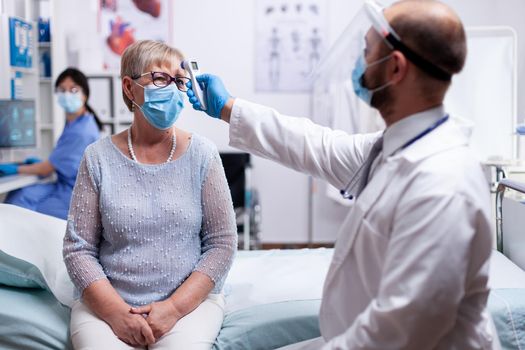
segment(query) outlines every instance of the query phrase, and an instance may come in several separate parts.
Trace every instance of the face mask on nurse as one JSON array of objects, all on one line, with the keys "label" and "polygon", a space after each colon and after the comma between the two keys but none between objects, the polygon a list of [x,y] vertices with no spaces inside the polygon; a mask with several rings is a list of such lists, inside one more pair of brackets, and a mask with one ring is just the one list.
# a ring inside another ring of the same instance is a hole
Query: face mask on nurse
[{"label": "face mask on nurse", "polygon": [[83,95],[81,90],[77,89],[73,89],[70,91],[61,91],[57,92],[57,96],[58,104],[67,112],[65,113],[71,114],[75,113],[81,109],[84,104]]}]

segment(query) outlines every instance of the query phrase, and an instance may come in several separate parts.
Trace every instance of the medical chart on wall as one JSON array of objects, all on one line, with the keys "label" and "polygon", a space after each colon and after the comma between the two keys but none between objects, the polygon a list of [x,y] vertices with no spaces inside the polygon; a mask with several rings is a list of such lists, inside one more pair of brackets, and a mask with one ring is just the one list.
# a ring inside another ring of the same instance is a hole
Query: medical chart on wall
[{"label": "medical chart on wall", "polygon": [[327,0],[258,0],[256,4],[256,41],[255,56],[256,92],[310,92],[311,81],[310,74],[320,60],[327,48]]},{"label": "medical chart on wall", "polygon": [[121,56],[125,49],[136,41],[143,39],[148,39],[161,41],[169,43],[171,38],[172,0],[100,0],[99,11],[99,32],[104,50],[103,65],[105,70],[119,70]]}]

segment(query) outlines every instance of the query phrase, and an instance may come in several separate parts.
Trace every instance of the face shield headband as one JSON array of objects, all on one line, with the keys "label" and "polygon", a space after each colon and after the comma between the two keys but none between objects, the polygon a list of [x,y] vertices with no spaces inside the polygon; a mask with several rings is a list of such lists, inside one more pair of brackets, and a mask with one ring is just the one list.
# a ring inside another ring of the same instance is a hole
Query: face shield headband
[{"label": "face shield headband", "polygon": [[404,44],[397,33],[392,28],[384,16],[383,9],[378,3],[373,0],[365,0],[365,8],[369,19],[372,23],[373,28],[380,34],[391,49],[402,52],[406,58],[419,68],[436,79],[447,82],[451,81],[452,75],[429,61],[422,57]]}]

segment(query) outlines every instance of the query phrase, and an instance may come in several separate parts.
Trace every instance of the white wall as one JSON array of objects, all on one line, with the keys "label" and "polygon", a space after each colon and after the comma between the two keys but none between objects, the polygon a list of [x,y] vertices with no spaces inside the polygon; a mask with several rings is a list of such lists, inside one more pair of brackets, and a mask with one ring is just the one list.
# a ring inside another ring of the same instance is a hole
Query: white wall
[{"label": "white wall", "polygon": [[[173,45],[181,49],[185,54],[198,60],[202,69],[222,77],[230,93],[259,103],[271,105],[285,113],[297,115],[309,115],[309,100],[307,95],[301,94],[289,95],[279,94],[254,94],[254,87],[254,7],[254,1],[238,0],[219,1],[213,0],[175,1],[174,10],[175,16]],[[256,157],[253,161],[253,183],[260,192],[262,208],[262,240],[266,242],[295,241],[304,241],[307,230],[307,177],[271,162]],[[222,151],[228,149],[228,129],[226,124],[220,121],[213,120],[201,113],[187,109],[179,126],[202,134],[212,139]],[[198,13],[199,23],[195,23],[191,14]]]},{"label": "white wall", "polygon": [[[310,116],[310,96],[306,94],[263,94],[254,92],[255,66],[255,1],[237,0],[218,1],[214,0],[175,1],[174,45],[183,50],[187,55],[197,58],[204,70],[221,76],[230,92],[235,96],[274,107],[283,113],[299,116]],[[308,227],[308,177],[261,158],[254,158],[253,182],[260,192],[262,203],[262,242],[306,242]],[[225,123],[209,119],[202,114],[194,111],[186,111],[179,125],[205,135],[215,141],[223,151],[228,149],[228,129]],[[331,1],[329,7],[330,39],[334,40],[346,25],[347,15],[356,2]],[[199,24],[194,23],[193,13],[198,13]],[[189,30],[194,29],[197,24],[199,30]]]},{"label": "white wall", "polygon": [[[299,116],[310,116],[310,97],[306,94],[259,94],[254,92],[255,46],[255,0],[181,0],[174,2],[174,40],[173,45],[183,50],[188,56],[198,59],[204,70],[221,76],[230,92],[236,96],[272,106],[282,112]],[[253,181],[261,193],[263,216],[262,231],[262,242],[304,242],[307,236],[308,224],[308,177],[256,157],[254,161]],[[525,37],[525,22],[522,17],[525,12],[525,0],[443,0],[455,8],[467,26],[508,25],[516,29],[520,38]],[[92,72],[100,66],[100,42],[93,36],[96,32],[96,0],[57,1],[67,9],[68,17],[60,20],[67,21],[66,31],[74,34],[72,43],[83,47],[78,60],[81,68]],[[210,119],[188,108],[182,117],[179,126],[206,136],[215,141],[221,150],[227,150],[228,136],[227,127],[224,123]],[[329,10],[330,42],[335,41],[362,2],[358,0],[328,0]],[[327,231],[330,238],[335,237],[337,223],[329,227],[321,225],[318,230]],[[519,94],[519,114],[525,116],[525,96]],[[520,67],[520,91],[524,90],[525,74],[524,67]],[[520,39],[519,46],[520,57],[525,57],[525,42]],[[314,219],[324,222],[320,216],[331,213],[314,213]],[[394,1],[382,1],[387,5]]]},{"label": "white wall", "polygon": [[[515,29],[518,35],[518,62],[522,63],[525,56],[525,1],[521,0],[478,0],[474,1],[464,0],[442,0],[446,3],[452,6],[463,20],[465,26],[509,26]],[[518,67],[519,71],[518,86],[518,117],[520,121],[525,121],[525,65],[519,63]]]}]

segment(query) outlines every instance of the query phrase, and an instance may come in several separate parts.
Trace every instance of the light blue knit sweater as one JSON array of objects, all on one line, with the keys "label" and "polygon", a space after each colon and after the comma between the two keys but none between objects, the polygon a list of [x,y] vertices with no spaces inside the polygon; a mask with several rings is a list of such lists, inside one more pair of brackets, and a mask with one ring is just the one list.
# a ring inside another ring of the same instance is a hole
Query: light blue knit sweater
[{"label": "light blue knit sweater", "polygon": [[81,163],[70,208],[63,250],[64,260],[71,279],[80,293],[94,281],[106,278],[129,305],[136,306],[143,305],[162,300],[170,296],[193,271],[199,271],[209,276],[215,283],[213,293],[220,292],[234,257],[237,243],[236,225],[230,193],[218,153],[214,145],[204,138],[194,134],[187,151],[180,158],[164,164],[154,165],[138,164],[120,152],[109,136],[89,146]]}]

